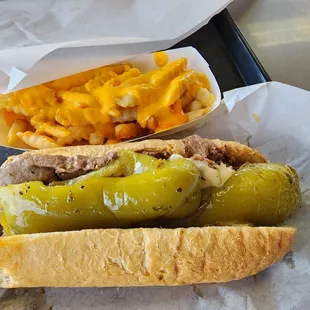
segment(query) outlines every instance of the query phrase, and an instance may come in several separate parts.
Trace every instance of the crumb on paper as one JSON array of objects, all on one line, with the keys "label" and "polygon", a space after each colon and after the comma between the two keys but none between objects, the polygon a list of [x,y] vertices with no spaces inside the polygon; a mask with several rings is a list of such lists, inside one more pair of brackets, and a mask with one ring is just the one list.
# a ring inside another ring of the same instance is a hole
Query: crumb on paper
[{"label": "crumb on paper", "polygon": [[295,269],[294,253],[295,252],[291,251],[289,252],[284,256],[283,260],[285,264],[286,264],[289,269]]},{"label": "crumb on paper", "polygon": [[202,299],[204,297],[202,292],[197,285],[193,285],[193,291],[197,299]]},{"label": "crumb on paper", "polygon": [[255,121],[258,123],[260,122],[260,116],[258,114],[254,113],[252,115]]}]

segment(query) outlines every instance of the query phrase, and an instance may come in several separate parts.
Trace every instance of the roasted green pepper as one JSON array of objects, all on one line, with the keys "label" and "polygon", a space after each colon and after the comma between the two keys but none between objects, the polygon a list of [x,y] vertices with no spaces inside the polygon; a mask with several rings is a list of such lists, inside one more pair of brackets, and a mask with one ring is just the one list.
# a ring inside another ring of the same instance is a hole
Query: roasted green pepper
[{"label": "roasted green pepper", "polygon": [[[0,187],[0,203],[3,209],[0,220],[7,234],[16,234],[96,228],[128,227],[136,224],[158,219],[179,219],[193,214],[199,207],[201,198],[200,183],[200,175],[195,165],[186,159],[180,159],[173,161],[158,160],[146,155],[136,154],[132,162],[132,168],[136,167],[137,162],[141,163],[144,167],[140,174],[134,174],[123,177],[102,177],[104,170],[95,172],[93,176],[86,175],[65,184],[45,185],[37,181]],[[132,169],[133,174],[136,169]]]},{"label": "roasted green pepper", "polygon": [[276,225],[288,218],[292,213],[301,203],[301,195],[298,176],[295,170],[287,165],[268,163],[261,164],[249,164],[242,167],[220,188],[211,188],[203,191],[203,205],[199,211],[189,220],[189,225],[194,226],[236,224]]}]

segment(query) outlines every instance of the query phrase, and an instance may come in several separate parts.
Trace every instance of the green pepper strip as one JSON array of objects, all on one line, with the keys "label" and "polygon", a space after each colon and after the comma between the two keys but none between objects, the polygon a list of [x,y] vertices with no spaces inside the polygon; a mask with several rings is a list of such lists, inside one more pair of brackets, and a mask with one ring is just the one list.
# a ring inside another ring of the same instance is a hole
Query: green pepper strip
[{"label": "green pepper strip", "polygon": [[[31,182],[15,185],[0,187],[0,201],[3,211],[0,221],[4,228],[6,234],[16,234],[74,230],[92,228],[98,228],[129,227],[133,225],[158,219],[178,219],[189,216],[195,212],[199,206],[201,197],[200,184],[200,175],[195,165],[186,159],[179,159],[175,161],[161,161],[146,155],[136,154],[131,159],[131,172],[135,171],[138,162],[143,168],[141,173],[123,177],[101,177],[113,166],[113,162],[108,169],[99,171],[78,178],[64,185],[46,186],[41,182]],[[120,156],[120,162],[127,159]],[[126,156],[131,156],[127,152]],[[116,163],[114,167],[119,167]]]}]

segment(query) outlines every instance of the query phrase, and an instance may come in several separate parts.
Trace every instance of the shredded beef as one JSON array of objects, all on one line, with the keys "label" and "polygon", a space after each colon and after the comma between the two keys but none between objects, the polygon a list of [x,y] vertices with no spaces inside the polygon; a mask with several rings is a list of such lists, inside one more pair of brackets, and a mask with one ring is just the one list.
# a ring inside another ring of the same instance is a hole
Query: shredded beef
[{"label": "shredded beef", "polygon": [[199,155],[209,159],[215,162],[223,162],[231,164],[233,160],[233,159],[229,157],[226,147],[220,149],[210,140],[203,139],[200,137],[196,135],[182,139],[185,145],[185,157],[189,158],[196,155]]}]

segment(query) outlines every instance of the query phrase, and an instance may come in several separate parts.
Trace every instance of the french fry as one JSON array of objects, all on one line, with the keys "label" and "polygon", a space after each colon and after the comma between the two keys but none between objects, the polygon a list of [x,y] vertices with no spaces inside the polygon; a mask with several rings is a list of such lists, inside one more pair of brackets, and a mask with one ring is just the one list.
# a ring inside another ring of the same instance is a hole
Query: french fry
[{"label": "french fry", "polygon": [[55,90],[68,90],[74,87],[77,87],[81,86],[91,79],[92,79],[107,71],[112,71],[116,73],[117,74],[121,74],[127,69],[125,68],[131,66],[128,64],[117,64],[119,65],[114,65],[102,67],[99,68],[86,71],[69,76],[62,78],[46,83],[45,84],[46,86]]},{"label": "french fry", "polygon": [[28,121],[28,125],[26,131],[28,131],[35,132],[36,130]]},{"label": "french fry", "polygon": [[25,120],[16,119],[13,123],[10,129],[7,137],[9,146],[13,146],[17,144],[16,143],[19,139],[19,137],[17,135],[17,133],[21,132],[22,133],[26,131],[28,126],[28,122]]},{"label": "french fry", "polygon": [[90,70],[88,71],[76,74],[67,77],[61,78],[44,84],[48,87],[55,90],[68,90],[74,87],[77,87],[82,85],[90,79],[94,78],[95,74],[96,74],[95,70]]},{"label": "french fry", "polygon": [[150,129],[155,130],[158,125],[158,123],[155,117],[154,116],[150,116],[148,120],[147,121],[147,128]]},{"label": "french fry", "polygon": [[86,125],[88,126],[71,126],[66,129],[71,133],[68,136],[64,137],[60,137],[56,139],[57,144],[63,146],[67,145],[71,145],[75,142],[80,142],[83,140],[89,140],[90,136],[90,134],[94,132],[94,127],[90,125]]},{"label": "french fry", "polygon": [[36,115],[32,117],[31,116],[30,123],[35,129],[39,129],[39,128],[44,122],[44,118],[43,120],[42,116],[38,115]]},{"label": "french fry", "polygon": [[121,115],[117,107],[117,101],[116,103],[117,97],[118,87],[124,80],[139,76],[142,73],[136,68],[132,68],[118,76],[117,78],[112,79],[108,81],[102,86],[95,89],[93,93],[95,97],[100,103],[104,112],[113,117],[117,117]]},{"label": "french fry", "polygon": [[111,139],[115,139],[115,124],[108,123],[106,124],[97,124],[93,127],[95,127],[95,132],[97,132],[103,134],[106,138]]},{"label": "french fry", "polygon": [[109,138],[105,144],[109,145],[110,144],[116,144],[120,142],[121,141],[110,139]]},{"label": "french fry", "polygon": [[181,99],[177,99],[179,100],[176,100],[174,104],[172,106],[173,111],[176,113],[180,114],[184,114],[182,107]]},{"label": "french fry", "polygon": [[49,88],[44,85],[38,85],[32,87],[14,92],[14,94],[12,98],[12,102],[16,105],[16,104],[20,104],[26,108],[27,110],[27,107],[35,107],[38,109],[43,109],[47,107],[48,106],[55,106],[56,102],[55,91]]},{"label": "french fry", "polygon": [[169,58],[167,53],[163,51],[159,52],[156,52],[153,54],[154,60],[157,66],[162,67],[166,65],[167,65],[167,64],[169,60]]},{"label": "french fry", "polygon": [[34,107],[28,107],[28,109],[25,108],[20,105],[15,105],[10,103],[5,106],[6,111],[10,112],[14,112],[15,114],[24,116],[25,117],[30,117],[33,115],[40,112]]},{"label": "french fry", "polygon": [[96,132],[95,133],[91,133],[89,139],[89,144],[94,145],[98,145],[103,144],[105,138],[104,135]]},{"label": "french fry", "polygon": [[78,142],[82,141],[82,137],[79,141],[74,139],[75,138],[71,135],[63,138],[58,138],[56,139],[56,143],[60,145],[61,146],[72,145],[76,142]]},{"label": "french fry", "polygon": [[[71,88],[70,91],[71,92],[79,93],[83,94],[87,94],[89,93],[87,89],[85,87],[86,84],[84,84],[84,85]],[[66,92],[67,91],[59,90],[61,91],[56,91],[56,95],[57,99],[61,99],[62,94]]]},{"label": "french fry", "polygon": [[187,64],[187,58],[184,58],[184,57],[174,61],[162,68],[162,70],[158,70],[157,73],[154,74],[151,79],[151,84],[156,85],[166,84],[184,72],[185,69]]},{"label": "french fry", "polygon": [[197,79],[200,75],[196,72],[191,70],[188,70],[183,73],[175,78],[171,81],[166,92],[166,99],[163,105],[167,107],[171,105],[184,94],[185,91],[189,92],[191,96],[195,96],[199,84],[197,84]]},{"label": "french fry", "polygon": [[197,100],[194,100],[186,107],[185,112],[189,112],[201,109],[203,108],[203,106],[201,102]]},{"label": "french fry", "polygon": [[53,139],[46,136],[40,135],[39,134],[27,131],[23,133],[22,132],[18,132],[17,135],[22,141],[31,147],[37,149],[48,148],[52,148],[59,147],[60,145],[56,143]]},{"label": "french fry", "polygon": [[213,102],[214,104],[215,99],[215,95],[211,93],[210,92],[209,96],[207,104],[206,103],[206,108],[207,108],[211,109]]},{"label": "french fry", "polygon": [[188,115],[188,120],[191,121],[192,121],[200,117],[208,112],[208,110],[206,109],[198,109],[200,110],[196,110],[186,113],[187,117]]},{"label": "french fry", "polygon": [[116,99],[116,103],[123,108],[131,108],[137,105],[137,101],[135,97],[130,93],[127,94],[122,97]]},{"label": "french fry", "polygon": [[138,129],[136,124],[132,123],[127,123],[129,124],[120,124],[116,126],[115,127],[115,136],[117,140],[126,139],[132,137],[137,136],[138,132]]},{"label": "french fry", "polygon": [[66,108],[67,107],[63,107],[58,109],[55,118],[56,122],[57,122],[62,125],[67,127],[70,126],[83,126],[90,125],[91,123],[89,119],[87,119],[86,114],[87,109],[91,109],[92,112],[97,112],[90,114],[97,118],[98,120],[98,112],[100,117],[100,112],[99,108],[95,108],[95,111],[94,110],[93,108],[80,109],[75,107],[70,109]]},{"label": "french fry", "polygon": [[196,93],[195,99],[201,102],[203,106],[207,106],[209,101],[209,97],[210,93],[208,89],[202,87],[198,89]]},{"label": "french fry", "polygon": [[87,91],[87,92],[92,94],[95,89],[99,87],[104,85],[109,79],[118,77],[117,76],[117,72],[116,74],[114,71],[107,71],[109,72],[105,72],[100,75],[95,77],[95,78],[90,80],[85,84],[85,88]]},{"label": "french fry", "polygon": [[3,111],[3,115],[4,119],[5,122],[8,127],[11,127],[15,120],[26,120],[26,118],[25,116],[20,114],[16,114],[15,112],[4,109]]},{"label": "french fry", "polygon": [[74,139],[79,141],[83,139],[88,140],[89,140],[90,135],[93,131],[94,133],[94,127],[89,125],[87,126],[71,126],[67,129],[69,130],[71,134]]},{"label": "french fry", "polygon": [[62,138],[66,137],[70,135],[70,131],[66,128],[62,126],[54,124],[46,123],[42,123],[37,130],[37,133],[40,134],[46,134],[53,137],[58,138]]},{"label": "french fry", "polygon": [[89,144],[87,140],[83,140],[79,141],[74,141],[69,145],[71,146],[86,145],[88,145]]},{"label": "french fry", "polygon": [[136,107],[132,107],[134,108],[120,108],[120,116],[118,117],[113,118],[113,123],[117,123],[130,122],[135,121],[137,117],[137,112]]},{"label": "french fry", "polygon": [[92,107],[98,105],[96,100],[95,99],[92,95],[86,93],[82,93],[70,91],[66,91],[60,95],[60,97],[63,101],[63,102],[65,106],[68,102],[70,105],[70,103],[74,105],[75,107],[80,108]]},{"label": "french fry", "polygon": [[134,78],[140,76],[142,74],[140,70],[137,68],[130,68],[121,74],[117,76],[117,78],[111,80],[114,80],[114,82],[122,83],[122,82],[131,78]]},{"label": "french fry", "polygon": [[47,122],[45,122],[44,118],[38,115],[34,116],[30,119],[30,123],[36,130],[37,128],[36,133],[40,134],[41,135],[45,135],[51,136],[57,138],[62,138],[66,137],[70,135],[70,131],[66,128],[62,126],[55,124]]},{"label": "french fry", "polygon": [[105,124],[112,123],[112,117],[109,115],[105,113],[104,114],[100,108],[86,108],[82,110],[82,115],[85,120],[86,120],[86,124],[90,124],[94,125],[101,124]]},{"label": "french fry", "polygon": [[183,95],[182,95],[180,99],[181,99],[182,108],[184,109],[192,102],[194,98],[191,96],[189,92],[185,91]]}]

